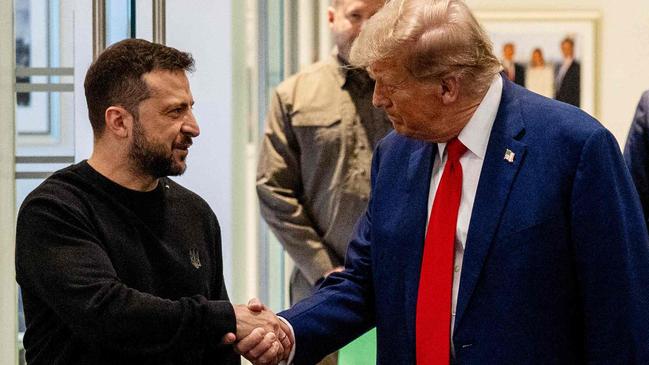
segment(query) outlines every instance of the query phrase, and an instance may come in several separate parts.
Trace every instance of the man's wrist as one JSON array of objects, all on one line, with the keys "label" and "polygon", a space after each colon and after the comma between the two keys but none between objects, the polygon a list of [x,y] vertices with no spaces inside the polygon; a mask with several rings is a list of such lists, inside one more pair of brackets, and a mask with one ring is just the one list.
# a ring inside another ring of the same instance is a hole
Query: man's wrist
[{"label": "man's wrist", "polygon": [[290,331],[290,335],[293,340],[292,342],[292,346],[288,357],[287,360],[280,362],[280,365],[291,365],[295,356],[296,344],[296,339],[293,327],[292,326],[289,321],[284,318],[280,316],[276,317],[281,321],[286,324]]}]

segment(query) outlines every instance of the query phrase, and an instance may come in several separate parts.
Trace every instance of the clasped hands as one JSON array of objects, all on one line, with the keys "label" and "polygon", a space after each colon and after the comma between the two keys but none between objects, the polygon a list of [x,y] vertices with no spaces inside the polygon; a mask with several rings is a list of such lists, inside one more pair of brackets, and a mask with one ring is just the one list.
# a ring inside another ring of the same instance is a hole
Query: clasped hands
[{"label": "clasped hands", "polygon": [[228,344],[234,344],[235,351],[243,356],[255,365],[270,364],[277,364],[281,361],[288,359],[292,347],[294,342],[289,327],[283,322],[257,299],[253,298],[248,303],[248,305],[234,305],[234,309],[236,318],[236,334],[232,333],[226,334],[223,338],[223,343]]}]

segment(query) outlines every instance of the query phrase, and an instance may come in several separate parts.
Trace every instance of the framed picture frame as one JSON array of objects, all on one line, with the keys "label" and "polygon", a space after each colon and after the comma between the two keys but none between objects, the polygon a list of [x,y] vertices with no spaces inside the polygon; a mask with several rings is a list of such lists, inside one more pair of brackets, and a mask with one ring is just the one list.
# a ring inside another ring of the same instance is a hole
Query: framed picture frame
[{"label": "framed picture frame", "polygon": [[[601,14],[595,11],[475,11],[476,16],[489,35],[493,43],[495,54],[502,60],[505,67],[505,75],[531,90],[546,96],[575,105],[594,116],[599,117],[599,90],[598,86],[599,64],[599,37]],[[572,51],[573,57],[565,56]]]}]

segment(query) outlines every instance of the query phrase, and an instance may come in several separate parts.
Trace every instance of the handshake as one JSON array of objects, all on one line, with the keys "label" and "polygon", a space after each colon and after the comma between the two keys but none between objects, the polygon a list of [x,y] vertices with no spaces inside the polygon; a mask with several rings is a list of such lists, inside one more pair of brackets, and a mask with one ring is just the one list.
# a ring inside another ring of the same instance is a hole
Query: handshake
[{"label": "handshake", "polygon": [[254,364],[277,364],[282,361],[287,360],[291,351],[294,341],[289,327],[258,300],[254,298],[245,305],[234,305],[236,320],[236,334],[228,333],[223,338],[223,344],[233,344],[236,351]]}]

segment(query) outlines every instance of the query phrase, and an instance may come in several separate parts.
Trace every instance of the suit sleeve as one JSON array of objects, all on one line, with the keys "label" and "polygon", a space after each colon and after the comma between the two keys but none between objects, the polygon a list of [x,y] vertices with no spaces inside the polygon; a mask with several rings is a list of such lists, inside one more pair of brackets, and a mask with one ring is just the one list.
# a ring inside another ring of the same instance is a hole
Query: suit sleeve
[{"label": "suit sleeve", "polygon": [[637,106],[632,124],[631,125],[625,146],[624,153],[624,157],[630,172],[641,200],[646,222],[649,217],[649,113],[649,91],[646,91],[642,96]]},{"label": "suit sleeve", "polygon": [[30,199],[22,208],[17,221],[16,256],[16,269],[17,279],[25,295],[31,295],[62,320],[74,335],[111,350],[131,355],[163,355],[204,346],[208,349],[217,349],[223,334],[236,331],[236,321],[232,305],[227,301],[211,301],[202,296],[185,297],[178,300],[169,300],[128,287],[120,281],[107,253],[94,233],[92,226],[73,206],[44,197]]},{"label": "suit sleeve", "polygon": [[614,138],[608,131],[600,129],[589,137],[583,147],[572,190],[571,209],[576,270],[583,310],[584,341],[586,359],[588,364],[649,364],[649,251],[649,242],[637,195]]},{"label": "suit sleeve", "polygon": [[300,200],[302,189],[300,170],[299,148],[291,130],[290,116],[278,93],[274,92],[267,118],[266,130],[262,141],[257,172],[257,191],[260,203],[261,214],[300,270],[312,285],[327,272],[340,264],[318,233],[313,222]]},{"label": "suit sleeve", "polygon": [[[320,288],[313,295],[298,303],[288,310],[278,314],[290,322],[294,331],[296,342],[296,351],[293,365],[314,364],[328,354],[342,347],[367,331],[375,325],[374,289],[372,271],[372,257],[371,246],[373,200],[371,196],[368,207],[356,224],[347,253],[344,271],[331,274],[325,280]],[[377,176],[381,150],[380,143],[373,155],[372,170],[372,187]]]}]

